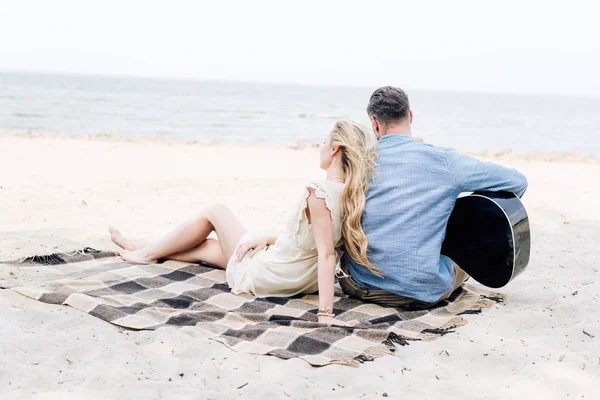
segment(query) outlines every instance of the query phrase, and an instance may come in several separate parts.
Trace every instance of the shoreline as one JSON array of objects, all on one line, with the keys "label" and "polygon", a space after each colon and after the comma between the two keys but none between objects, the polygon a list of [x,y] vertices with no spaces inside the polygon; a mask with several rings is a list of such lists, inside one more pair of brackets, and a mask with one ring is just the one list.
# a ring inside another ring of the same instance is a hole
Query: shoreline
[{"label": "shoreline", "polygon": [[[184,146],[213,147],[237,149],[256,149],[269,148],[299,150],[319,148],[319,143],[295,142],[288,142],[265,144],[237,144],[226,141],[162,138],[149,136],[143,137],[130,137],[107,133],[88,134],[61,133],[38,131],[24,131],[0,129],[0,139],[9,138],[39,139],[119,143],[140,143],[173,146]],[[593,155],[574,152],[556,152],[522,151],[509,148],[499,148],[497,149],[488,149],[478,152],[466,152],[456,149],[460,152],[471,156],[494,160],[513,160],[594,164],[600,164],[600,157]]]}]

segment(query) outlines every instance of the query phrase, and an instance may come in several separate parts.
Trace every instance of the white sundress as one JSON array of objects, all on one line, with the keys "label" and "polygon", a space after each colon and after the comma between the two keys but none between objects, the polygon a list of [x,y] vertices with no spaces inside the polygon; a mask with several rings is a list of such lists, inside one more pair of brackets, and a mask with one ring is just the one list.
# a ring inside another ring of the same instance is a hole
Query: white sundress
[{"label": "white sundress", "polygon": [[[308,221],[306,211],[309,194],[308,188],[312,188],[318,198],[324,199],[332,217],[333,235],[334,245],[337,250],[341,244],[341,220],[340,199],[345,184],[323,180],[311,182],[305,186],[303,194],[293,214],[288,222],[288,230],[276,240],[275,244],[260,251],[253,257],[244,257],[238,264],[235,253],[229,260],[226,271],[227,281],[234,294],[248,293],[260,297],[288,297],[300,294],[314,293],[318,291],[318,254],[315,243],[312,226]],[[256,236],[254,232],[249,232],[241,239],[236,248]]]}]

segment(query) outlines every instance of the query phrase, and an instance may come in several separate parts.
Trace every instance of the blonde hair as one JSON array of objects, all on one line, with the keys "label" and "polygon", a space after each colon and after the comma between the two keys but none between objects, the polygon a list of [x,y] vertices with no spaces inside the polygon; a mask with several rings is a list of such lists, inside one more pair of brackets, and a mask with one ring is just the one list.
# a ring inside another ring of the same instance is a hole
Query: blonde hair
[{"label": "blonde hair", "polygon": [[343,168],[346,176],[344,189],[340,201],[342,224],[342,237],[345,249],[348,254],[354,261],[363,265],[371,272],[376,275],[382,277],[382,275],[373,264],[369,262],[367,253],[368,241],[361,224],[361,218],[366,202],[366,193],[373,176],[377,154],[376,148],[377,140],[374,134],[369,130],[354,122],[341,120],[336,122],[330,135],[332,146],[338,145],[341,150]]}]

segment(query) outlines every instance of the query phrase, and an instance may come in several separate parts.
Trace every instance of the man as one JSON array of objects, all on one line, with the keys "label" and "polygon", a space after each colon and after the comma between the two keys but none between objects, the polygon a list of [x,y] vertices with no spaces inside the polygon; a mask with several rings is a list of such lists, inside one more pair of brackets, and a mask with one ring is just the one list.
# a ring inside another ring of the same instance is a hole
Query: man
[{"label": "man", "polygon": [[369,241],[369,259],[384,277],[377,276],[345,255],[342,261],[342,270],[350,275],[340,279],[340,284],[345,292],[351,296],[389,306],[429,307],[446,298],[468,278],[467,274],[448,257],[441,255],[441,248],[449,218],[459,193],[482,190],[495,191],[509,191],[521,197],[527,188],[527,181],[524,175],[515,170],[460,154],[450,149],[432,146],[413,139],[411,133],[412,113],[406,93],[401,89],[387,86],[376,90],[370,99],[367,111],[378,139],[378,168],[368,191],[365,209],[362,218],[362,224]]}]

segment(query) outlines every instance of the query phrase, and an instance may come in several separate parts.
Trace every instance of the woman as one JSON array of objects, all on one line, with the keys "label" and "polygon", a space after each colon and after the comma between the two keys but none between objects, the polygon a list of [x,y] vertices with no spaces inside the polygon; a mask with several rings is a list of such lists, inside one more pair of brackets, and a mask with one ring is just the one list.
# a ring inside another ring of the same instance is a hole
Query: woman
[{"label": "woman", "polygon": [[[286,233],[278,237],[260,237],[248,232],[231,211],[223,205],[213,205],[183,224],[161,239],[148,245],[140,245],[126,239],[114,228],[109,228],[112,240],[124,249],[121,253],[122,258],[130,262],[150,263],[162,258],[190,262],[203,262],[226,269],[227,281],[234,294],[249,293],[260,297],[273,296],[288,297],[298,294],[319,292],[318,320],[322,324],[348,325],[342,321],[334,319],[333,308],[335,275],[339,249],[342,245],[351,257],[378,275],[377,269],[367,260],[367,239],[360,224],[365,202],[365,196],[373,171],[376,154],[376,138],[372,133],[354,122],[338,121],[321,148],[320,165],[327,173],[327,179],[308,183],[291,219]],[[214,231],[217,236],[216,240],[207,237]]]}]

